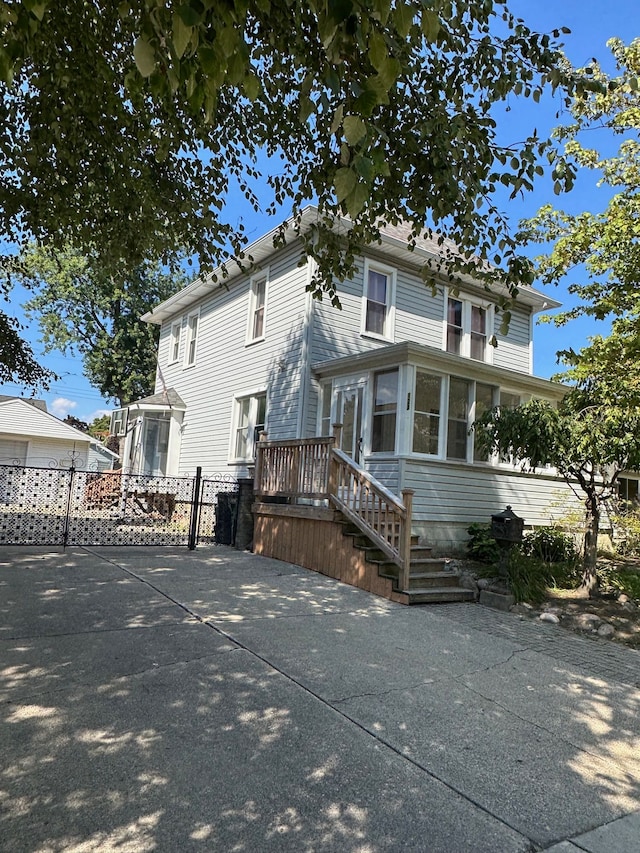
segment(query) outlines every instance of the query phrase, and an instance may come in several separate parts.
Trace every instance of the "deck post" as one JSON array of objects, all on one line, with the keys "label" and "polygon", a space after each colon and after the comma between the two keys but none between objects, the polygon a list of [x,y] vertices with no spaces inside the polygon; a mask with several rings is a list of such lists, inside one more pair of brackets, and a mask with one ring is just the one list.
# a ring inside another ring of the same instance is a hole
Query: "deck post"
[{"label": "deck post", "polygon": [[414,489],[403,489],[401,494],[406,513],[401,533],[401,541],[400,546],[401,550],[402,562],[401,589],[406,592],[409,587],[411,552],[412,505],[414,492]]},{"label": "deck post", "polygon": [[263,455],[263,450],[260,445],[260,442],[267,440],[267,433],[263,431],[259,435],[259,439],[256,444],[255,461],[254,486],[254,492],[256,496],[260,495],[262,491]]},{"label": "deck post", "polygon": [[[337,461],[334,457],[330,448],[329,456],[327,491],[328,495],[337,495],[338,475],[339,466]],[[333,427],[333,448],[340,448],[342,424],[336,423],[332,425]]]}]

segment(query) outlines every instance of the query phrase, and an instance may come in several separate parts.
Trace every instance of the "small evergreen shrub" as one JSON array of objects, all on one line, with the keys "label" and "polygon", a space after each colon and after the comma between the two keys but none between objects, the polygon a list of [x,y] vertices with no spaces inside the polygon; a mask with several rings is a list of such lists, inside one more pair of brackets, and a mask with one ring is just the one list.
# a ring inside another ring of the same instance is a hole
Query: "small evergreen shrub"
[{"label": "small evergreen shrub", "polygon": [[500,550],[496,542],[491,533],[491,529],[489,524],[477,523],[472,523],[467,529],[470,538],[467,543],[467,552],[470,558],[484,563],[493,564],[498,562],[500,558]]}]

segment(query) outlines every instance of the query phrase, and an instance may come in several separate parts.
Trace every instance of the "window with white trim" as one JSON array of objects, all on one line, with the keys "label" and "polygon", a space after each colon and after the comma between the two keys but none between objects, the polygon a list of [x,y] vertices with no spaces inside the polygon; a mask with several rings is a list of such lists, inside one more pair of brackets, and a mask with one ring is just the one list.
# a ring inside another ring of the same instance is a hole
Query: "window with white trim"
[{"label": "window with white trim", "polygon": [[170,337],[169,360],[170,364],[178,361],[179,357],[179,353],[181,332],[181,320],[172,324]]},{"label": "window with white trim", "polygon": [[449,385],[447,431],[447,444],[446,455],[448,459],[467,460],[467,453],[469,422],[469,396],[470,382],[456,377],[450,377]]},{"label": "window with white trim", "polygon": [[110,434],[119,437],[126,435],[127,429],[128,409],[124,408],[122,409],[115,410],[111,413],[110,428]]},{"label": "window with white trim", "polygon": [[391,452],[395,451],[397,412],[398,383],[399,373],[397,368],[392,370],[377,372],[374,376],[374,391],[372,425],[371,452]]},{"label": "window with white trim", "polygon": [[232,455],[233,459],[240,461],[253,461],[255,457],[255,447],[261,432],[265,430],[266,416],[266,392],[252,395],[236,398]]},{"label": "window with white trim", "polygon": [[441,403],[442,377],[438,375],[433,375],[417,369],[415,383],[412,450],[416,453],[421,453],[438,456],[439,450],[439,441],[441,414]]},{"label": "window with white trim", "polygon": [[362,318],[362,333],[388,340],[393,340],[394,327],[395,270],[381,265],[365,261]]},{"label": "window with white trim", "polygon": [[268,275],[265,272],[251,279],[248,325],[247,334],[247,342],[258,341],[264,339],[265,335],[266,305],[266,296]]},{"label": "window with white trim", "polygon": [[446,304],[445,335],[445,351],[480,361],[490,361],[489,336],[493,313],[492,307],[454,297],[448,296]]},{"label": "window with white trim", "polygon": [[199,319],[199,313],[195,313],[188,316],[187,321],[186,336],[185,359],[185,366],[191,366],[195,364],[196,356]]},{"label": "window with white trim", "polygon": [[[474,410],[472,416],[472,423],[481,418],[483,414],[491,410],[495,404],[496,389],[493,386],[477,382],[476,381],[475,390]],[[491,462],[491,457],[489,453],[481,451],[478,445],[477,435],[475,431],[473,433],[473,457],[474,461]]]},{"label": "window with white trim", "polygon": [[332,435],[332,422],[331,415],[332,393],[332,387],[331,383],[326,383],[320,388],[321,397],[320,420],[320,436],[327,437]]}]

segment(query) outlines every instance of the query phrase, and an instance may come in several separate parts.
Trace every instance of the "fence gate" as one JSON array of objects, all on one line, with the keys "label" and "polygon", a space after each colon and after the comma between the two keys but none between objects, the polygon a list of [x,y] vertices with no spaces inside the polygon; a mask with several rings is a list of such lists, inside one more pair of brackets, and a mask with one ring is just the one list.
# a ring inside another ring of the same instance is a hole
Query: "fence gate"
[{"label": "fence gate", "polygon": [[121,471],[94,472],[77,470],[71,465],[67,468],[42,468],[19,466],[0,466],[0,544],[58,545],[183,545],[192,548],[198,543],[233,544],[237,514],[238,481],[226,474],[203,477],[199,468],[196,477],[166,477],[128,474]]}]

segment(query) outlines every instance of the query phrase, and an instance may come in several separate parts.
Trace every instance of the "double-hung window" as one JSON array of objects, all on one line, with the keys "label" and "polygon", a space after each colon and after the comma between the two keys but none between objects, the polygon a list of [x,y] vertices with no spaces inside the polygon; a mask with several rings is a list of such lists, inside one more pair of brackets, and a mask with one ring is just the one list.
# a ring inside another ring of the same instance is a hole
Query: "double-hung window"
[{"label": "double-hung window", "polygon": [[362,327],[362,333],[388,340],[393,340],[395,284],[395,269],[365,261],[364,280]]},{"label": "double-hung window", "polygon": [[446,454],[448,459],[467,460],[467,452],[469,425],[469,395],[470,381],[451,376],[449,383],[448,412],[447,431],[447,450]]},{"label": "double-hung window", "polygon": [[185,366],[191,366],[195,363],[196,357],[197,341],[199,321],[199,313],[189,314],[187,321],[186,338],[185,361]]},{"label": "double-hung window", "polygon": [[393,452],[395,448],[397,413],[398,381],[399,371],[395,369],[376,373],[374,377],[374,399],[372,425],[372,435],[371,448],[372,452]]},{"label": "double-hung window", "polygon": [[251,283],[247,337],[247,343],[261,340],[265,337],[266,303],[268,274],[264,273],[251,278]]},{"label": "double-hung window", "polygon": [[415,384],[413,434],[412,452],[434,455],[438,455],[441,414],[441,399],[442,377],[430,374],[421,370],[417,370]]},{"label": "double-hung window", "polygon": [[489,308],[473,302],[449,296],[446,303],[445,344],[446,351],[481,361],[488,361],[490,350],[488,346],[489,334],[489,327],[491,316]]},{"label": "double-hung window", "polygon": [[240,461],[252,461],[255,457],[255,447],[261,432],[264,431],[266,419],[266,392],[236,398],[235,425],[234,429],[232,453],[233,459]]},{"label": "double-hung window", "polygon": [[169,349],[169,364],[177,362],[179,358],[179,354],[181,330],[181,320],[172,324],[171,329]]}]

